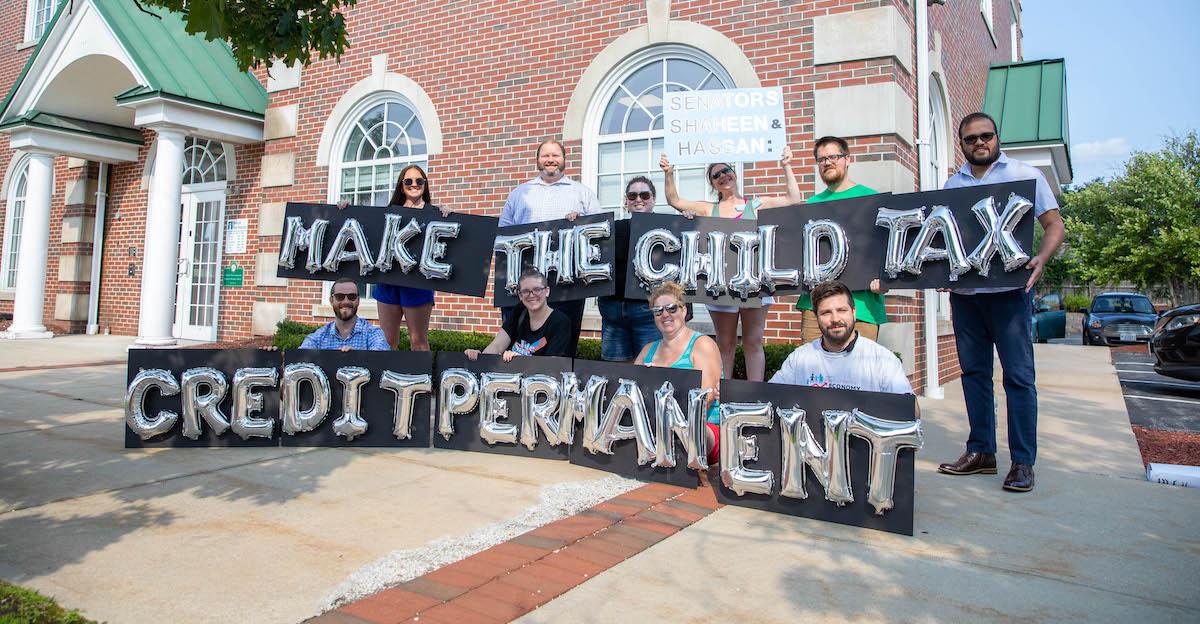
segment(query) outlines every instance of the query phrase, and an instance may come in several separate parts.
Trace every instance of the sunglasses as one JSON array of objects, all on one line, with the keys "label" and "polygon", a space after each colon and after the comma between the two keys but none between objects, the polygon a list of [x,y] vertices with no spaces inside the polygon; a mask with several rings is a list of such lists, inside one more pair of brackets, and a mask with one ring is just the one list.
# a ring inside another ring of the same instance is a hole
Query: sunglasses
[{"label": "sunglasses", "polygon": [[978,134],[968,135],[961,138],[962,142],[969,145],[973,145],[977,142],[987,143],[991,141],[996,137],[996,133],[992,132],[987,132]]},{"label": "sunglasses", "polygon": [[406,178],[402,180],[405,187],[423,187],[426,183],[426,179],[422,178]]},{"label": "sunglasses", "polygon": [[833,163],[846,157],[846,154],[833,154],[816,158],[818,164]]},{"label": "sunglasses", "polygon": [[348,301],[353,302],[357,301],[359,297],[358,293],[334,293],[332,296],[336,302]]},{"label": "sunglasses", "polygon": [[672,303],[664,306],[655,306],[651,308],[651,310],[654,316],[661,316],[665,312],[669,314],[675,314],[681,307],[680,305]]},{"label": "sunglasses", "polygon": [[728,167],[724,167],[719,170],[712,172],[710,176],[712,180],[716,180],[725,175],[734,173],[732,169]]},{"label": "sunglasses", "polygon": [[626,192],[626,199],[630,201],[639,199],[644,200],[648,200],[652,198],[653,194],[648,191],[642,191],[640,192]]},{"label": "sunglasses", "polygon": [[519,290],[519,294],[522,298],[526,298],[534,296],[538,296],[542,294],[547,288],[539,286],[534,288],[528,289],[523,289]]}]

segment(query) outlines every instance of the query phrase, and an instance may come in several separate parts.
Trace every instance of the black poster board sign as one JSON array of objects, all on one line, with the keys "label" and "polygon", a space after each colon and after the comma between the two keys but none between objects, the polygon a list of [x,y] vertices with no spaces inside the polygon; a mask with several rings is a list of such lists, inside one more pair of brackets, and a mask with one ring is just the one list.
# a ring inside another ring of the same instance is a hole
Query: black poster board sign
[{"label": "black poster board sign", "polygon": [[[875,226],[878,209],[886,203],[891,194],[882,193],[873,195],[826,202],[796,205],[761,211],[757,222],[761,225],[777,225],[775,266],[784,269],[799,269],[803,280],[803,260],[806,248],[805,225],[811,221],[828,220],[838,223],[846,233],[847,251],[847,263],[839,279],[852,290],[868,290],[872,280],[879,277],[887,239],[885,230]],[[822,262],[830,257],[831,246],[828,238],[819,238],[817,259]],[[776,288],[776,294],[792,294],[810,290],[802,283],[796,286],[781,286]]]},{"label": "black poster board sign", "polygon": [[[700,217],[689,219],[683,216],[651,213],[635,213],[631,215],[629,260],[626,266],[625,297],[631,299],[646,300],[650,290],[644,286],[634,270],[634,247],[643,235],[652,230],[661,228],[669,231],[682,240],[683,232],[699,231],[699,246],[701,253],[708,253],[708,232],[722,232],[729,234],[742,231],[757,232],[757,222],[753,220],[709,217]],[[761,292],[744,300],[728,293],[713,298],[707,291],[707,277],[700,277],[697,281],[697,292],[687,294],[687,302],[723,305],[735,305],[739,307],[761,307],[761,297],[770,295]],[[661,246],[655,246],[651,258],[651,267],[661,267],[668,262],[680,266],[681,250],[666,253]],[[725,253],[725,274],[727,279],[736,273],[737,263],[737,251],[726,243]]]},{"label": "black poster board sign", "polygon": [[[596,281],[589,284],[577,278],[571,283],[561,283],[556,270],[550,269],[547,277],[551,288],[548,302],[571,301],[614,294],[616,281],[615,274],[623,269],[616,262],[616,230],[613,213],[578,216],[573,222],[565,219],[501,227],[497,232],[497,236],[513,236],[536,230],[553,233],[551,251],[558,251],[559,231],[582,225],[607,221],[609,225],[610,237],[591,240],[600,249],[600,257],[595,263],[608,263],[612,265],[614,279]],[[504,253],[495,250],[494,304],[497,308],[518,305],[519,300],[507,291],[506,286],[508,278],[508,261]],[[524,252],[520,270],[535,266],[534,254],[536,250],[530,249]]]},{"label": "black poster board sign", "polygon": [[[777,414],[773,414],[771,429],[745,427],[743,434],[757,438],[758,459],[744,463],[749,468],[773,471],[775,476],[772,496],[747,492],[740,497],[723,485],[719,475],[711,481],[718,501],[722,503],[909,535],[913,534],[915,452],[909,449],[901,450],[896,465],[894,492],[894,508],[879,516],[867,501],[867,484],[870,468],[870,446],[865,439],[849,436],[850,479],[855,501],[842,507],[824,499],[824,490],[809,471],[806,482],[808,498],[804,500],[780,496],[782,465],[782,428]],[[828,451],[824,435],[823,410],[850,410],[856,408],[878,418],[899,421],[915,421],[915,399],[914,395],[865,392],[730,380],[721,383],[721,403],[749,403],[770,402],[774,407],[806,409],[806,420],[818,442]],[[722,439],[723,446],[732,442]]]},{"label": "black poster board sign", "polygon": [[[396,351],[351,351],[306,349],[284,351],[284,366],[294,362],[307,362],[319,365],[329,381],[330,389],[329,411],[322,423],[312,430],[295,434],[279,433],[282,446],[389,447],[428,448],[430,443],[432,404],[436,386],[431,376],[431,392],[417,395],[413,403],[410,438],[401,440],[393,435],[396,393],[379,386],[384,370],[409,375],[432,374],[432,354],[428,352]],[[337,372],[340,367],[360,367],[370,370],[371,380],[360,388],[359,416],[369,424],[366,432],[350,441],[334,432],[333,423],[343,415],[344,384],[338,381]],[[300,394],[301,409],[311,405],[312,395],[307,384],[302,384]]]},{"label": "black poster board sign", "polygon": [[[575,372],[582,390],[593,375],[607,378],[601,409],[605,408],[618,389],[620,379],[628,379],[638,383],[652,427],[655,420],[655,391],[667,380],[674,386],[675,399],[683,411],[687,411],[689,389],[701,387],[701,374],[699,370],[641,366],[632,364],[582,360],[575,360]],[[656,467],[649,464],[639,466],[637,462],[638,453],[635,440],[630,439],[615,441],[612,446],[613,455],[591,452],[584,448],[582,440],[586,433],[581,422],[571,424],[576,428],[570,454],[571,463],[618,474],[635,479],[667,483],[684,487],[695,487],[698,482],[698,475],[686,466],[687,456],[678,440],[672,435],[672,442],[676,448],[676,466],[672,468]],[[621,424],[632,425],[627,413],[622,419]]]},{"label": "black poster board sign", "polygon": [[[980,200],[990,196],[994,199],[996,215],[1002,214],[1012,192],[1034,203],[1036,187],[1034,179],[1015,182],[915,193],[891,195],[882,207],[895,210],[906,210],[925,208],[926,214],[935,206],[948,206],[958,226],[965,254],[969,255],[983,239],[986,230],[972,211],[972,207]],[[1010,272],[1005,272],[999,253],[992,258],[988,277],[981,277],[974,268],[959,276],[957,281],[949,281],[949,262],[942,260],[924,262],[920,275],[902,271],[893,279],[880,269],[881,285],[886,288],[953,288],[1024,287],[1032,271],[1023,266]],[[1031,258],[1038,251],[1033,248],[1035,207],[1031,207],[1019,221],[1014,231],[1014,238]],[[945,248],[945,239],[939,234],[934,240],[934,246]],[[919,228],[912,228],[907,238],[909,247],[917,234]],[[886,228],[876,226],[885,237],[879,246],[886,248]]]},{"label": "black poster board sign", "polygon": [[[252,349],[227,350],[215,349],[130,349],[128,353],[127,374],[127,389],[142,369],[161,369],[170,371],[176,382],[180,383],[182,374],[188,369],[206,367],[215,369],[224,375],[228,389],[220,405],[221,412],[228,418],[232,417],[233,377],[238,369],[256,367],[281,369],[281,353]],[[163,396],[155,389],[145,395],[144,409],[146,414],[152,416],[163,409],[180,415],[179,421],[165,434],[144,441],[125,424],[125,448],[204,447],[265,447],[278,446],[279,424],[278,388],[259,387],[254,390],[263,398],[263,410],[253,413],[256,418],[273,419],[275,423],[272,438],[252,437],[244,440],[230,429],[219,436],[201,419],[201,435],[195,441],[182,435],[182,396],[178,393],[172,396]]]},{"label": "black poster board sign", "polygon": [[[563,460],[568,459],[568,448],[566,444],[551,445],[539,429],[537,446],[532,451],[520,443],[503,443],[489,444],[480,437],[480,409],[483,399],[482,395],[473,413],[459,415],[454,418],[454,434],[448,439],[438,432],[437,420],[439,407],[436,400],[433,404],[433,445],[437,448]],[[440,384],[442,372],[451,368],[463,368],[479,376],[486,372],[505,373],[517,373],[523,376],[537,374],[547,375],[559,380],[561,372],[572,370],[572,359],[560,357],[516,357],[510,362],[503,362],[502,356],[481,354],[476,361],[471,361],[462,352],[439,352],[436,359],[435,388]],[[517,393],[501,393],[496,397],[506,401],[508,412],[507,423],[515,424],[520,432],[522,414],[521,396]]]},{"label": "black poster board sign", "polygon": [[[284,235],[286,235],[288,217],[300,217],[306,229],[318,218],[330,221],[324,232],[323,253],[328,253],[335,238],[347,219],[354,218],[361,224],[372,258],[379,255],[387,214],[398,214],[405,224],[415,218],[423,229],[407,243],[407,248],[414,258],[420,259],[427,225],[432,221],[459,223],[461,227],[457,237],[440,239],[447,250],[440,262],[451,264],[453,268],[448,279],[428,279],[416,268],[405,274],[395,262],[389,272],[374,270],[361,276],[358,261],[341,262],[338,271],[320,270],[311,274],[305,267],[307,251],[297,251],[293,268],[277,265],[277,276],[287,278],[332,281],[340,277],[349,277],[361,283],[380,283],[481,297],[485,294],[490,255],[497,228],[498,218],[455,212],[444,218],[436,206],[420,208],[350,206],[339,210],[335,205],[288,202],[285,210]],[[351,243],[346,249],[354,249]]]}]

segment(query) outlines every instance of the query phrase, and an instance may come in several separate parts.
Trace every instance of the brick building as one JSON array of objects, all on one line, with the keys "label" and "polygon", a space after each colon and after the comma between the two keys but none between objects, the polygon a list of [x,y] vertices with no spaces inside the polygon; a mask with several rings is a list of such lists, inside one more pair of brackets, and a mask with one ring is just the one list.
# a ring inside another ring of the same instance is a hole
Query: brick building
[{"label": "brick building", "polygon": [[[597,191],[604,207],[618,210],[624,179],[643,172],[661,180],[656,163],[662,132],[657,104],[663,90],[779,86],[784,90],[790,142],[800,160],[801,188],[807,194],[822,190],[810,157],[814,137],[833,133],[851,141],[851,177],[876,189],[900,192],[937,188],[962,161],[953,135],[957,118],[981,107],[989,66],[1020,60],[1020,6],[1018,0],[951,0],[926,7],[910,0],[745,1],[581,0],[557,3],[550,10],[515,1],[422,3],[364,0],[346,13],[351,47],[340,61],[239,73],[226,46],[186,35],[177,15],[149,16],[128,0],[8,0],[0,22],[0,85],[8,94],[0,114],[0,166],[4,233],[0,271],[0,313],[14,314],[12,334],[97,331],[138,336],[142,344],[168,344],[176,338],[232,340],[271,332],[279,318],[324,322],[331,315],[319,282],[276,279],[274,266],[285,201],[384,203],[405,163],[418,162],[429,171],[435,202],[463,211],[497,215],[510,188],[534,175],[533,147],[545,137],[563,137],[568,149],[568,174]],[[934,368],[942,381],[958,375],[946,301],[914,290],[888,294],[889,318],[880,341],[899,353],[918,388]],[[488,299],[439,294],[434,327],[492,331],[498,322]],[[782,195],[782,178],[773,162],[740,166],[745,193]],[[787,296],[771,310],[767,340],[796,340],[801,318]],[[696,199],[707,194],[702,168],[680,168],[681,192]],[[368,298],[360,311],[370,319],[375,309]],[[936,346],[925,347],[926,333],[937,333]]]}]

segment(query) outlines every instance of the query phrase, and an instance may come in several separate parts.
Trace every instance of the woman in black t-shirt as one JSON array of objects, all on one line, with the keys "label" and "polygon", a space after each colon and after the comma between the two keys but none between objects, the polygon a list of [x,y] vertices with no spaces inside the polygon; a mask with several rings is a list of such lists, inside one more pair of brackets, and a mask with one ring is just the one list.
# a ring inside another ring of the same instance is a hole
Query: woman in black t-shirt
[{"label": "woman in black t-shirt", "polygon": [[[518,282],[518,293],[524,309],[504,324],[496,336],[481,353],[500,354],[506,362],[519,355],[550,356],[568,356],[572,327],[570,318],[562,312],[552,309],[547,303],[550,290],[545,276],[535,269],[530,268],[522,273]],[[468,348],[465,353],[469,359],[475,360],[481,351]]]}]

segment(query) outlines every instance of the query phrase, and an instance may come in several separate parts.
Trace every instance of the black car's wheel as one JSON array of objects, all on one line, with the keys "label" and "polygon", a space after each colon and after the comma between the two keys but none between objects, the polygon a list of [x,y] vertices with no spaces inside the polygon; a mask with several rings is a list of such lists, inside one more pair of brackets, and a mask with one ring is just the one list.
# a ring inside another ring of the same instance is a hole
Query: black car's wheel
[{"label": "black car's wheel", "polygon": [[1082,329],[1082,339],[1083,345],[1088,346],[1093,345],[1088,331],[1086,325]]}]

